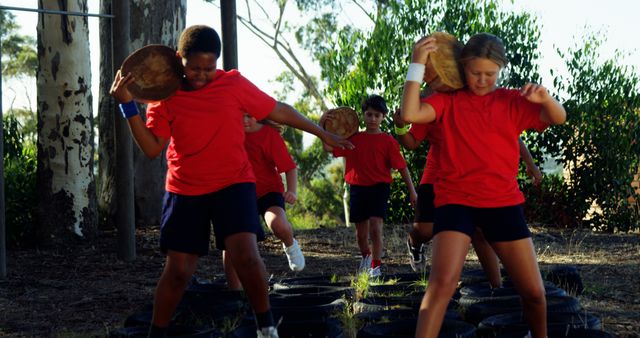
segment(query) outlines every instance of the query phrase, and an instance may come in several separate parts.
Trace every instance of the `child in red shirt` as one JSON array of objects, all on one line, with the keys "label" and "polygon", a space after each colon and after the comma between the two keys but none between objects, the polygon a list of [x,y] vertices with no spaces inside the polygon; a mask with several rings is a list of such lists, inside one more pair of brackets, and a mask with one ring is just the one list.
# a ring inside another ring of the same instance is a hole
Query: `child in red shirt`
[{"label": "child in red shirt", "polygon": [[[293,229],[285,214],[285,203],[294,204],[297,199],[297,170],[296,165],[288,151],[285,143],[279,132],[280,126],[268,120],[258,121],[248,114],[244,115],[244,128],[246,133],[245,142],[245,147],[254,172],[256,176],[256,190],[259,215],[263,216],[267,226],[282,243],[290,269],[297,272],[302,271],[305,265],[305,261],[298,242],[293,236]],[[227,260],[225,252],[223,256],[227,285],[232,289],[241,289],[241,284],[233,267]],[[287,189],[285,190],[282,181],[281,173],[285,173]]]},{"label": "child in red shirt", "polygon": [[[366,128],[364,132],[357,133],[349,138],[356,148],[349,150],[337,149],[325,144],[325,150],[332,151],[334,157],[346,157],[345,174],[345,180],[350,186],[350,221],[356,223],[356,237],[362,258],[360,262],[359,270],[367,271],[370,277],[381,277],[381,261],[383,246],[382,230],[383,222],[386,216],[387,204],[390,192],[391,174],[391,169],[398,169],[409,190],[410,202],[414,204],[417,197],[406,163],[400,152],[398,143],[392,136],[381,131],[380,125],[388,110],[385,100],[379,95],[369,95],[362,104],[362,109]],[[319,123],[323,125],[324,120],[333,118],[327,113]],[[368,246],[371,239],[371,248]]]},{"label": "child in red shirt", "polygon": [[438,175],[434,184],[435,210],[432,266],[427,289],[420,308],[416,336],[430,338],[438,337],[446,308],[455,290],[475,227],[480,227],[519,291],[523,305],[523,312],[535,338],[546,338],[547,331],[545,291],[536,258],[532,240],[524,218],[522,207],[524,197],[518,186],[517,177],[519,154],[518,138],[522,131],[533,128],[541,131],[551,124],[562,124],[566,119],[566,113],[562,105],[551,96],[544,87],[530,82],[517,91],[497,87],[496,82],[501,69],[507,64],[504,45],[500,39],[491,34],[481,33],[471,37],[462,50],[460,60],[464,71],[466,88],[449,93],[435,93],[421,103],[419,93],[428,54],[438,48],[433,37],[422,37],[414,46],[402,100],[402,119],[411,123],[436,123],[442,134],[442,150],[438,155]]},{"label": "child in red shirt", "polygon": [[[406,241],[410,258],[410,265],[414,271],[419,271],[426,263],[425,245],[433,238],[433,223],[435,210],[434,201],[433,184],[437,178],[437,166],[436,159],[441,146],[441,137],[438,127],[434,123],[408,125],[402,120],[399,109],[394,115],[394,124],[400,143],[409,150],[416,150],[424,139],[428,139],[430,146],[428,151],[424,170],[417,190],[418,198],[415,209],[415,214],[413,226],[407,237]],[[493,250],[482,234],[481,230],[477,228],[473,235],[472,244],[480,262],[487,276],[491,288],[501,287],[502,281],[498,258]],[[523,141],[519,139],[521,157],[524,161],[527,169],[527,174],[532,177],[533,185],[539,185],[542,177],[540,170],[535,164],[531,155]]]},{"label": "child in red shirt", "polygon": [[166,100],[148,104],[146,123],[139,115],[131,94],[126,87],[134,81],[133,75],[117,73],[110,92],[121,103],[120,108],[129,125],[134,139],[142,151],[150,158],[158,156],[168,143],[166,154],[168,168],[159,247],[166,256],[164,268],[155,290],[153,316],[149,337],[164,337],[173,314],[196,267],[199,256],[208,254],[210,229],[213,224],[217,247],[229,253],[255,314],[259,337],[278,337],[269,302],[266,270],[257,248],[256,237],[262,234],[257,211],[255,188],[255,178],[244,147],[243,117],[246,112],[259,119],[267,118],[310,132],[337,147],[353,147],[349,142],[327,132],[307,119],[290,106],[275,100],[260,90],[236,70],[227,71],[215,69],[221,49],[220,39],[215,29],[202,25],[188,27],[181,35],[176,56],[184,67],[183,82],[175,94]]}]

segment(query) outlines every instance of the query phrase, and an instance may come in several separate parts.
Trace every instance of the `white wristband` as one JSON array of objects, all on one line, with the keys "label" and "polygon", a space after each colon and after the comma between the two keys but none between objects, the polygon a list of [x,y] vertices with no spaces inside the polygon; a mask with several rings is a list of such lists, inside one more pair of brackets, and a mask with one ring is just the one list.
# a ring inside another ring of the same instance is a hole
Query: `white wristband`
[{"label": "white wristband", "polygon": [[409,67],[407,72],[406,81],[410,81],[417,82],[421,84],[423,81],[424,74],[425,70],[425,66],[424,64],[416,63],[410,63]]}]

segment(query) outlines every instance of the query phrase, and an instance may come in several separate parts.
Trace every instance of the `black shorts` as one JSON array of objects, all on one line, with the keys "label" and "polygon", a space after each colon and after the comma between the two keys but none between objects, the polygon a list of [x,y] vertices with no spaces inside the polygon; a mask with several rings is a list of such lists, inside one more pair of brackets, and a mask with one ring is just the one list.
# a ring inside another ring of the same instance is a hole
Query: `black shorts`
[{"label": "black shorts", "polygon": [[285,210],[285,203],[283,194],[278,192],[270,192],[257,199],[257,204],[259,215],[264,216],[266,212],[270,207],[277,206]]},{"label": "black shorts", "polygon": [[418,186],[417,193],[418,197],[415,210],[414,221],[416,223],[433,223],[434,219],[435,209],[434,200],[435,196],[432,184],[422,184]]},{"label": "black shorts", "polygon": [[386,216],[388,200],[390,195],[390,184],[384,183],[381,183],[370,186],[366,186],[350,185],[350,200],[349,204],[350,208],[350,214],[349,221],[356,223],[365,221],[372,217],[378,217],[384,220]]},{"label": "black shorts", "polygon": [[228,236],[242,232],[248,232],[255,233],[258,241],[264,239],[264,231],[259,221],[254,183],[239,183],[224,188],[218,191],[203,195],[191,196],[181,195],[169,192],[165,194],[163,205],[163,212],[161,222],[160,249],[164,253],[171,250],[203,256],[207,254],[209,249],[211,224],[213,224],[216,247],[224,251],[224,241]]},{"label": "black shorts", "polygon": [[445,231],[457,231],[462,232],[472,237],[476,227],[480,228],[488,242],[511,241],[531,237],[531,234],[527,226],[524,216],[522,205],[518,205],[494,208],[478,208],[461,205],[450,204],[436,208],[433,232],[435,236],[438,232]]}]

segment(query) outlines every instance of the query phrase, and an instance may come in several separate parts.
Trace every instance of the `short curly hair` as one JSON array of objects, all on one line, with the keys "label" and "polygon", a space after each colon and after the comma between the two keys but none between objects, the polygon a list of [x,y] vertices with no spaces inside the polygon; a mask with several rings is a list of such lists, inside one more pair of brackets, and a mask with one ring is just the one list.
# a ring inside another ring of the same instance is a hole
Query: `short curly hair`
[{"label": "short curly hair", "polygon": [[178,51],[183,58],[198,52],[213,53],[219,58],[222,46],[220,38],[217,32],[211,27],[204,25],[194,25],[185,29],[180,36],[178,46]]}]

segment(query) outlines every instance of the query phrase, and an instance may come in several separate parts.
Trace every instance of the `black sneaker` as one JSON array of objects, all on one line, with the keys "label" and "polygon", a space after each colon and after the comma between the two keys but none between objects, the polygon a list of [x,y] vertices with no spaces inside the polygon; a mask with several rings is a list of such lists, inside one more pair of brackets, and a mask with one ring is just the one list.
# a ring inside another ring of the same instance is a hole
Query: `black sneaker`
[{"label": "black sneaker", "polygon": [[407,238],[406,242],[410,257],[410,263],[411,267],[414,272],[418,272],[420,269],[420,264],[424,262],[425,261],[424,252],[424,245],[422,244],[418,247],[417,248],[413,246],[410,242],[409,238]]}]

